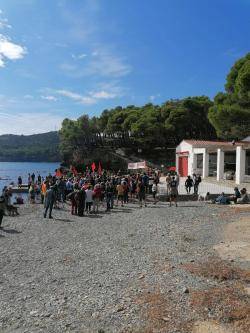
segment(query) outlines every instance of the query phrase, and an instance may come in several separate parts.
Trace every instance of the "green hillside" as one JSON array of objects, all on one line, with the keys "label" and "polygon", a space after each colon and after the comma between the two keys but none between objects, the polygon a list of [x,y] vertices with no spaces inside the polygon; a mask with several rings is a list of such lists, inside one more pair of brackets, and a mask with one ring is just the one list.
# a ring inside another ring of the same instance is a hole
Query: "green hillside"
[{"label": "green hillside", "polygon": [[52,162],[61,160],[58,147],[59,145],[59,137],[57,132],[49,132],[47,133],[39,134],[24,136],[26,135],[0,135],[0,161],[16,161],[23,162],[21,161],[38,162]]}]

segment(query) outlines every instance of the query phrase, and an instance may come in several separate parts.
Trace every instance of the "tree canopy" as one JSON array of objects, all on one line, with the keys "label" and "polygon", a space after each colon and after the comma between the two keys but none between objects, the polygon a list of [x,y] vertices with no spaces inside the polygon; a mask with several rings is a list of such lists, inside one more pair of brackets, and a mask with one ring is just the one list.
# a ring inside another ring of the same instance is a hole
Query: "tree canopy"
[{"label": "tree canopy", "polygon": [[98,147],[132,147],[136,152],[138,148],[148,151],[160,146],[164,148],[175,145],[184,138],[211,139],[216,137],[214,129],[210,123],[207,116],[209,108],[213,104],[209,98],[205,96],[199,97],[191,97],[180,100],[172,100],[160,105],[147,104],[141,107],[131,105],[124,108],[120,106],[110,110],[104,110],[100,117],[89,118],[86,114],[75,120],[65,119],[62,124],[62,128],[60,132],[61,142],[61,150],[64,160],[72,160],[79,161],[80,157],[91,153]]},{"label": "tree canopy", "polygon": [[215,128],[219,138],[230,139],[241,139],[249,135],[250,131],[250,52],[247,55],[239,60],[235,63],[227,77],[227,81],[225,85],[226,92],[217,94],[214,101],[214,105],[209,109],[209,119]]}]

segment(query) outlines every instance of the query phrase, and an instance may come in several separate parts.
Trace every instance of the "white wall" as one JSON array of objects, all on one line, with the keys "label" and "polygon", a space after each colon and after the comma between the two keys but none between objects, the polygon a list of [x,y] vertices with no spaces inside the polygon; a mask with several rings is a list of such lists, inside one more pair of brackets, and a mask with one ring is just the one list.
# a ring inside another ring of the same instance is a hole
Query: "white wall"
[{"label": "white wall", "polygon": [[179,156],[182,156],[182,154],[177,154],[183,152],[188,152],[188,172],[189,174],[189,169],[191,165],[190,160],[191,155],[192,157],[192,145],[184,141],[182,141],[176,148],[176,170],[178,173],[178,166]]}]

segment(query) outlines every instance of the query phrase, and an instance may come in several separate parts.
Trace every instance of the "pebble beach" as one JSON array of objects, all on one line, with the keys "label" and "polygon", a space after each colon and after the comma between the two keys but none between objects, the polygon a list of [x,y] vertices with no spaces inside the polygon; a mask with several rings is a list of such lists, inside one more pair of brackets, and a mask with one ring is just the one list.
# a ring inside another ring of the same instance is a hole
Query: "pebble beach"
[{"label": "pebble beach", "polygon": [[[234,287],[235,277],[220,277],[220,272],[224,264],[227,270],[250,272],[248,263],[221,260],[213,246],[222,242],[224,228],[235,219],[235,213],[227,207],[220,207],[199,202],[181,202],[178,207],[170,207],[163,202],[140,209],[137,204],[131,203],[123,207],[116,207],[112,212],[80,217],[70,215],[67,204],[63,209],[53,211],[54,220],[44,219],[42,204],[20,206],[20,215],[16,217],[5,217],[0,235],[1,258],[0,263],[0,332],[34,333],[39,332],[94,332],[98,333],[119,332],[164,332],[168,333],[181,332],[185,333],[194,332],[197,323],[212,319],[221,323],[221,311],[214,305],[195,304],[198,298],[209,290],[232,288],[237,291],[239,299],[243,302],[241,291]],[[231,332],[248,332],[249,312],[239,330]],[[218,277],[210,272],[204,273],[204,267],[209,268],[211,264],[211,271],[218,270]],[[248,281],[243,273],[237,281],[245,285]],[[249,306],[249,296],[244,294],[244,306]],[[237,269],[231,266],[237,264]]]}]

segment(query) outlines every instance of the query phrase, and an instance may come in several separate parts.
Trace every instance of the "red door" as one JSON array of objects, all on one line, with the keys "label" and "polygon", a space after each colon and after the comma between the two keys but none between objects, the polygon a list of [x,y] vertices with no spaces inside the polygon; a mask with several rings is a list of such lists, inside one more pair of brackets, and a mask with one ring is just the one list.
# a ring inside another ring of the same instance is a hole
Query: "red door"
[{"label": "red door", "polygon": [[180,177],[187,177],[188,175],[188,157],[186,156],[181,156],[183,157],[179,157],[178,170]]}]

